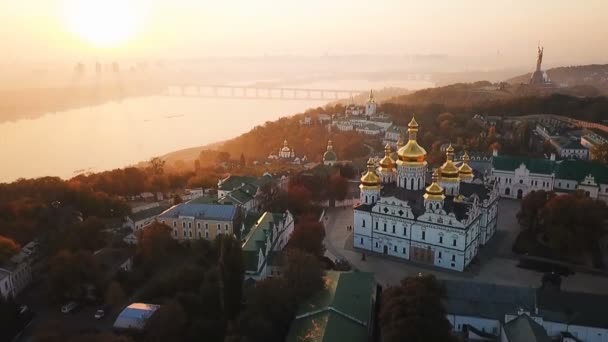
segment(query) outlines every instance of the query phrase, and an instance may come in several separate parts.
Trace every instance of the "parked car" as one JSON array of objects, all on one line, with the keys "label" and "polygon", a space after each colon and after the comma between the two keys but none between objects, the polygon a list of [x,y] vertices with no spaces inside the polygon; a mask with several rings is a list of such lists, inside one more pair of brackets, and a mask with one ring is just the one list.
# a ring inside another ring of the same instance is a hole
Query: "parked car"
[{"label": "parked car", "polygon": [[100,319],[104,317],[105,315],[105,310],[101,309],[98,309],[95,314],[94,317],[96,319]]},{"label": "parked car", "polygon": [[73,312],[78,306],[77,302],[71,301],[62,306],[61,311],[61,312],[65,314]]}]

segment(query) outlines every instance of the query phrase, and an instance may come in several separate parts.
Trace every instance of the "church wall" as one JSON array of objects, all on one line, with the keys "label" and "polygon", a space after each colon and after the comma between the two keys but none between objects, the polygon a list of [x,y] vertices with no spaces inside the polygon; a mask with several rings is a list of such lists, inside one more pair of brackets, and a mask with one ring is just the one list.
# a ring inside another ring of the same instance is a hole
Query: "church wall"
[{"label": "church wall", "polygon": [[498,336],[500,333],[501,324],[498,320],[492,319],[488,319],[484,318],[459,315],[447,314],[448,319],[453,327],[454,331],[458,332],[462,332],[465,325],[469,325],[479,330]]},{"label": "church wall", "polygon": [[523,197],[533,190],[553,191],[554,180],[552,175],[536,174],[532,174],[521,168],[514,171],[492,170],[493,177],[497,184],[500,196],[503,197],[518,199],[518,190],[521,190],[521,197]]}]

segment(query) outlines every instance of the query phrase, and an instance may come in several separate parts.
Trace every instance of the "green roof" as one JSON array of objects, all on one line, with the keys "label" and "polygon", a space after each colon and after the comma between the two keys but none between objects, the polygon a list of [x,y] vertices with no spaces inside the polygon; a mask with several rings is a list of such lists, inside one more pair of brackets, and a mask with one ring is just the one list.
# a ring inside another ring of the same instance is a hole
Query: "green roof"
[{"label": "green roof", "polygon": [[163,212],[169,208],[166,206],[157,206],[159,207],[155,207],[133,213],[128,217],[134,222],[140,221],[146,219],[146,218],[155,217],[159,215]]},{"label": "green roof", "polygon": [[290,327],[289,333],[286,339],[287,342],[317,342],[350,341],[355,342],[368,340],[371,322],[369,321],[374,307],[376,284],[372,273],[362,272],[343,272],[327,271],[325,289],[316,294],[306,302],[299,307],[295,318]]},{"label": "green roof", "polygon": [[225,204],[229,203],[238,204],[244,204],[250,201],[254,198],[253,196],[249,194],[241,188],[238,189],[231,192],[223,198],[219,200],[219,202]]},{"label": "green roof", "polygon": [[551,340],[548,336],[546,331],[541,325],[537,323],[527,315],[523,314],[504,325],[505,334],[506,334],[508,342],[550,342]]},{"label": "green roof", "polygon": [[259,254],[260,248],[264,254],[266,252],[268,237],[273,245],[275,242],[275,237],[273,235],[273,224],[277,225],[283,218],[283,214],[265,212],[258,220],[254,226],[250,230],[245,238],[242,246],[245,268],[246,271],[253,272],[258,272]]},{"label": "green roof", "polygon": [[596,183],[601,183],[603,184],[608,183],[608,166],[597,162],[580,160],[565,160],[557,163],[555,170],[556,178],[580,181],[583,181],[586,176],[590,174],[595,178]]},{"label": "green roof", "polygon": [[249,184],[254,183],[258,180],[254,177],[246,176],[231,176],[224,180],[222,184],[219,188],[221,190],[231,191],[236,189],[244,185],[245,184]]},{"label": "green roof", "polygon": [[550,160],[545,159],[533,158],[522,157],[502,156],[495,156],[492,161],[494,170],[507,171],[513,171],[518,168],[519,168],[521,164],[524,164],[528,170],[532,173],[541,174],[546,174],[548,175],[553,173],[555,162]]}]

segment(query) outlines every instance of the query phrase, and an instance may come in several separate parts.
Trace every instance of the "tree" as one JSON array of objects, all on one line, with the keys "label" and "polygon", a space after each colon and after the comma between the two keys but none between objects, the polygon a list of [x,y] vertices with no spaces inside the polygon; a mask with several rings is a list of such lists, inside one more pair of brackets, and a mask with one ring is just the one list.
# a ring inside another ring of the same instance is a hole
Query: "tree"
[{"label": "tree", "polygon": [[242,254],[241,243],[235,237],[221,234],[216,237],[215,243],[218,254],[218,267],[220,275],[220,298],[223,310],[224,318],[228,321],[235,319],[240,311],[242,294],[242,289],[244,277],[244,266]]},{"label": "tree", "polygon": [[5,341],[11,341],[15,334],[21,329],[22,323],[19,317],[19,306],[13,301],[12,297],[6,298],[0,295],[0,322],[3,322],[0,325],[0,340]]},{"label": "tree", "polygon": [[520,211],[518,212],[517,217],[520,224],[530,229],[533,233],[537,231],[541,211],[549,200],[556,195],[552,192],[547,192],[543,190],[533,191],[529,193],[522,199]]},{"label": "tree", "polygon": [[156,342],[173,341],[181,341],[182,339],[183,331],[187,323],[187,317],[181,305],[175,301],[171,301],[161,306],[150,318],[146,324],[145,331],[146,341]]},{"label": "tree", "polygon": [[149,160],[150,167],[151,169],[154,174],[159,175],[164,173],[165,162],[166,161],[158,157],[154,157]]},{"label": "tree", "polygon": [[243,153],[241,153],[240,158],[240,167],[243,168],[246,166],[246,161],[245,157]]},{"label": "tree", "polygon": [[182,203],[183,203],[183,199],[177,194],[175,194],[173,198],[173,204],[176,205]]},{"label": "tree", "polygon": [[331,177],[329,181],[329,186],[330,192],[332,196],[335,200],[341,201],[345,199],[348,192],[348,183],[346,179],[341,176],[336,174]]},{"label": "tree", "polygon": [[297,216],[301,214],[305,213],[309,211],[311,207],[312,195],[311,191],[305,187],[301,185],[294,185],[290,184],[287,195],[287,206],[289,210]]},{"label": "tree", "polygon": [[325,252],[325,248],[323,242],[325,235],[325,230],[323,224],[319,222],[313,217],[308,216],[301,219],[296,226],[289,240],[289,244],[290,248],[295,248],[319,257],[319,258],[323,256]]},{"label": "tree", "polygon": [[445,296],[445,288],[431,275],[423,276],[407,277],[401,281],[400,285],[387,288],[383,293],[379,317],[379,324],[383,338],[383,342],[399,342],[403,341],[416,342],[441,342],[456,341],[451,333],[451,326],[446,317],[446,311],[442,304],[442,300]]},{"label": "tree", "polygon": [[9,238],[0,235],[0,265],[1,265],[8,260],[12,256],[18,252],[20,248],[18,244],[13,240]]},{"label": "tree", "polygon": [[608,143],[604,143],[602,144],[594,145],[590,151],[592,159],[593,159],[605,164],[608,164]]},{"label": "tree", "polygon": [[99,264],[90,252],[80,251],[74,253],[66,250],[62,250],[55,255],[50,261],[49,283],[51,292],[56,298],[61,299],[65,298],[76,299],[83,298],[86,294],[86,286],[91,285],[98,286],[101,278],[101,272]]},{"label": "tree", "polygon": [[106,304],[110,305],[114,309],[120,308],[126,301],[126,296],[119,282],[114,281],[110,283],[106,292],[105,300]]},{"label": "tree", "polygon": [[292,291],[297,302],[299,303],[309,297],[316,292],[322,290],[324,286],[324,275],[323,266],[316,256],[296,249],[290,249],[287,254],[287,261],[283,268],[283,274],[288,286]]},{"label": "tree", "polygon": [[292,292],[284,278],[268,278],[257,283],[251,294],[248,298],[246,308],[239,318],[239,325],[240,335],[245,337],[247,341],[256,342],[283,342],[289,329],[290,324],[294,316],[296,308]]},{"label": "tree", "polygon": [[604,227],[604,222],[608,217],[608,209],[604,201],[588,198],[582,191],[577,193],[557,196],[548,201],[542,212],[542,220],[544,221],[546,229],[546,237],[549,242],[550,246],[560,252],[560,254],[576,256],[581,255],[583,252],[590,251],[597,247],[598,240],[605,234]]},{"label": "tree", "polygon": [[171,236],[171,228],[167,225],[155,222],[139,232],[138,237],[137,251],[136,253],[138,260],[148,267],[153,267],[158,264],[163,260],[168,257],[170,251],[175,247],[177,243]]}]

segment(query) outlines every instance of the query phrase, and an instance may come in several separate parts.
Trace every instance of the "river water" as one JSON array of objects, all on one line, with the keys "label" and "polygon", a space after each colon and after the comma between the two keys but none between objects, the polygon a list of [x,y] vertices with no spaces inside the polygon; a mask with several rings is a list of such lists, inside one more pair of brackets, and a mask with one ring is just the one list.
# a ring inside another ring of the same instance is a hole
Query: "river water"
[{"label": "river water", "polygon": [[327,101],[292,100],[232,99],[156,96],[143,98],[134,98],[102,105],[47,114],[38,118],[0,124],[0,182],[9,182],[19,178],[28,178],[44,176],[55,176],[69,178],[81,172],[90,171],[97,172],[126,166],[177,150],[204,145],[231,138],[248,131],[255,126],[286,116],[302,112],[308,108],[322,106]]}]

